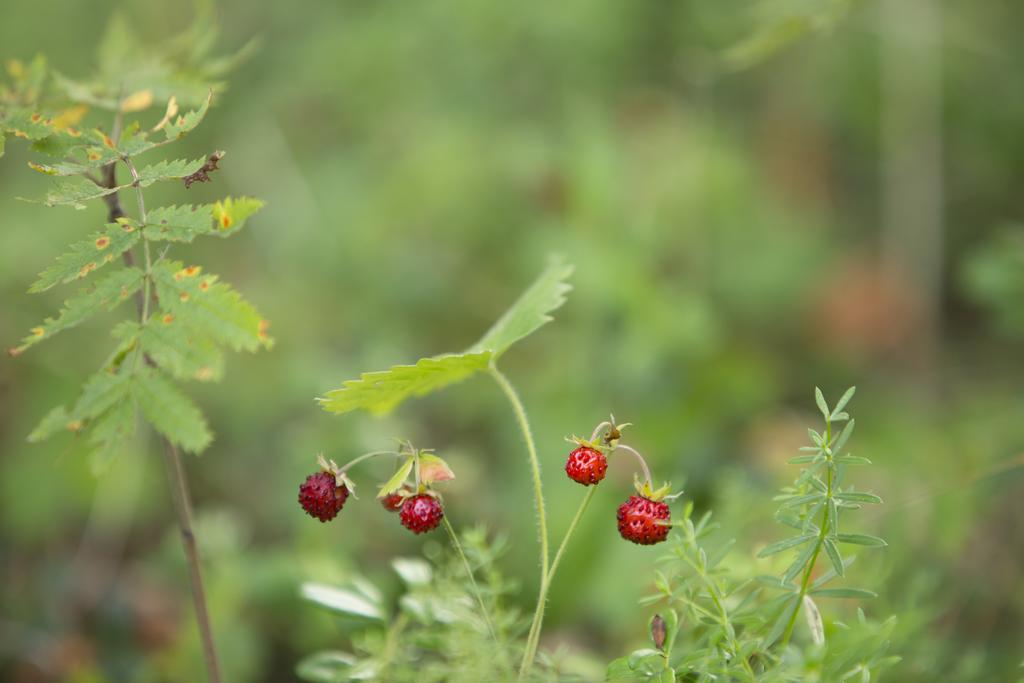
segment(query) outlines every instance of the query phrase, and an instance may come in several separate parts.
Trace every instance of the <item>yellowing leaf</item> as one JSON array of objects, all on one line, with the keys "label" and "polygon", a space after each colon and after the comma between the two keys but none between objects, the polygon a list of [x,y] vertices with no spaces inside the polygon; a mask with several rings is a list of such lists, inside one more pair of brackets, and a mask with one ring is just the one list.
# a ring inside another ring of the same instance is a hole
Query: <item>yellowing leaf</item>
[{"label": "yellowing leaf", "polygon": [[151,90],[145,89],[131,94],[122,100],[120,110],[125,113],[129,113],[141,111],[150,107],[153,102],[153,94]]},{"label": "yellowing leaf", "polygon": [[455,477],[454,473],[445,461],[439,457],[435,455],[423,453],[419,455],[420,465],[420,476],[421,482],[428,484],[438,482],[453,480]]}]

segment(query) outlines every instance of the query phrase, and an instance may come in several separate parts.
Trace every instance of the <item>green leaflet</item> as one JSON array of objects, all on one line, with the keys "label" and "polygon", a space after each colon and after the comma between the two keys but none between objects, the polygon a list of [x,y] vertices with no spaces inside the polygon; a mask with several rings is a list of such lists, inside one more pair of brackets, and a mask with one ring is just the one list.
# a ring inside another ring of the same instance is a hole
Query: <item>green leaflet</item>
[{"label": "green leaflet", "polygon": [[10,355],[17,355],[33,345],[50,337],[59,332],[77,325],[99,312],[112,309],[140,289],[143,279],[143,272],[135,268],[125,268],[113,272],[98,281],[93,287],[84,289],[76,296],[66,301],[58,317],[46,319],[41,326],[32,329],[30,334],[23,339],[21,345],[9,350]]},{"label": "green leaflet", "polygon": [[164,261],[152,269],[160,304],[166,311],[198,333],[233,349],[253,351],[263,348],[270,348],[274,342],[266,334],[267,322],[238,292],[212,275],[201,275],[201,269],[197,266],[183,267],[181,262]]},{"label": "green leaflet", "polygon": [[203,416],[195,404],[158,370],[146,367],[138,370],[131,385],[131,392],[144,416],[157,432],[163,435],[172,443],[187,451],[197,453],[205,449],[213,438]]},{"label": "green leaflet", "polygon": [[[87,202],[134,186],[134,182],[124,184],[111,188],[103,187],[86,178],[82,177],[69,180],[58,180],[52,190],[41,200],[26,200],[42,203],[48,206],[69,205],[77,209],[84,209]],[[181,179],[195,172],[205,164],[206,158],[193,160],[181,160],[163,161],[144,167],[138,171],[139,176],[138,185],[143,188],[160,181]],[[55,168],[35,165],[36,169],[48,174],[48,168]]]},{"label": "green leaflet", "polygon": [[131,335],[135,336],[143,351],[162,369],[177,379],[207,381],[219,380],[223,376],[224,366],[224,354],[213,341],[188,326],[186,322],[160,310],[143,326],[130,322]]},{"label": "green leaflet", "polygon": [[516,342],[532,333],[554,318],[549,314],[562,305],[571,286],[566,281],[574,270],[573,266],[557,259],[552,259],[546,269],[538,278],[470,350],[477,351],[486,349],[492,351],[497,358]]},{"label": "green leaflet", "polygon": [[423,396],[465,379],[486,368],[514,343],[532,333],[552,319],[550,313],[563,304],[570,287],[565,281],[571,274],[574,267],[554,258],[542,274],[487,332],[483,338],[462,354],[449,354],[419,360],[415,365],[398,365],[384,371],[365,373],[358,379],[346,381],[341,388],[328,392],[325,397],[318,399],[325,411],[342,414],[359,408],[379,415],[388,413],[410,396]]},{"label": "green leaflet", "polygon": [[364,373],[359,379],[346,381],[341,388],[328,392],[325,397],[318,399],[324,410],[340,414],[361,408],[379,416],[388,413],[404,400],[412,396],[423,396],[465,379],[481,370],[486,369],[493,355],[489,350],[475,353],[453,354],[432,358],[422,358],[414,365],[396,365],[385,371]]},{"label": "green leaflet", "polygon": [[94,473],[98,474],[105,470],[130,438],[134,435],[136,424],[136,407],[133,401],[122,400],[115,404],[104,414],[94,421],[90,431],[89,441],[94,447],[89,456],[90,466]]},{"label": "green leaflet", "polygon": [[249,216],[262,209],[265,204],[262,200],[247,197],[235,198],[229,198],[216,202],[212,207],[212,212],[215,226],[214,233],[221,237],[228,237],[242,228]]},{"label": "green leaflet", "polygon": [[183,242],[190,242],[197,236],[212,234],[222,237],[232,235],[243,227],[248,217],[263,207],[265,203],[256,199],[244,197],[236,199],[229,198],[210,204],[197,206],[189,205],[156,208],[148,213],[144,234],[147,239]]},{"label": "green leaflet", "polygon": [[162,240],[178,242],[190,242],[198,235],[204,235],[211,231],[213,222],[211,205],[194,206],[190,205],[155,208],[147,214],[147,220],[144,230],[145,238],[152,240]]},{"label": "green leaflet", "polygon": [[107,264],[135,245],[139,238],[139,233],[132,226],[125,224],[109,224],[105,230],[96,232],[84,240],[71,245],[70,251],[58,257],[55,263],[40,273],[39,278],[29,289],[30,293],[42,292],[58,284],[67,283],[84,277]]},{"label": "green leaflet", "polygon": [[44,417],[26,439],[31,443],[43,441],[59,430],[69,428],[71,418],[65,406],[61,405],[50,410]]}]

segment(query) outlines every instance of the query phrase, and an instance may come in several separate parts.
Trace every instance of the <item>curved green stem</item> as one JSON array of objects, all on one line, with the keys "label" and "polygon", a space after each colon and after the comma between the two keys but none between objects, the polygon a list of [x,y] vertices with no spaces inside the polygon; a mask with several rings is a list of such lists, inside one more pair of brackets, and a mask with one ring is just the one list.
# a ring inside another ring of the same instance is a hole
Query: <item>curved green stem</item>
[{"label": "curved green stem", "polygon": [[396,451],[374,451],[362,455],[350,461],[340,468],[339,469],[339,473],[344,473],[358,463],[375,456],[384,455],[394,455],[398,457],[402,455]]},{"label": "curved green stem", "polygon": [[506,377],[492,364],[488,370],[505,394],[512,407],[526,444],[530,463],[538,523],[538,534],[541,556],[541,579],[537,602],[530,631],[519,674],[520,679],[524,679],[531,669],[535,657],[538,637],[544,614],[548,586],[549,546],[541,475],[538,455],[525,409],[515,389]]}]

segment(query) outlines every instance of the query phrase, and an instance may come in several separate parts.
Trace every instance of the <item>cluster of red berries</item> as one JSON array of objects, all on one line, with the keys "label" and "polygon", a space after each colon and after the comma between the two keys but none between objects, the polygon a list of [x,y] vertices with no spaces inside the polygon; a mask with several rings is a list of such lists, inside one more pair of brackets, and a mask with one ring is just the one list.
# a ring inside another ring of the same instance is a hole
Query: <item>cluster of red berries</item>
[{"label": "cluster of red berries", "polygon": [[[398,512],[402,526],[417,534],[433,530],[441,523],[444,513],[438,494],[429,488],[429,483],[452,478],[450,471],[438,457],[425,455],[411,448],[409,452],[399,451],[394,454],[408,457],[407,461],[396,474],[397,484],[386,485],[378,498],[384,508],[390,512]],[[341,469],[332,461],[327,461],[320,457],[319,462],[322,471],[309,475],[299,488],[298,500],[307,514],[323,522],[333,520],[343,507],[354,485],[344,471],[356,461]],[[420,457],[431,458],[434,476],[426,482],[420,479]],[[415,493],[405,485],[405,480],[415,468],[418,480]]]},{"label": "cluster of red berries", "polygon": [[[318,460],[321,470],[311,475],[300,485],[298,500],[306,513],[322,522],[333,520],[343,507],[355,486],[345,473],[355,463],[374,455],[394,455],[405,459],[390,481],[379,490],[378,499],[387,512],[397,512],[404,527],[417,534],[433,530],[441,523],[444,513],[439,494],[430,487],[433,483],[453,479],[454,475],[444,461],[426,451],[416,449],[406,442],[396,451],[380,451],[361,456],[342,468],[322,457]],[[617,510],[618,531],[624,539],[640,545],[652,545],[666,540],[671,527],[670,510],[667,502],[669,486],[654,490],[648,468],[641,454],[631,447],[620,443],[622,425],[615,424],[614,419],[597,425],[589,441],[573,437],[576,448],[569,454],[565,467],[568,477],[585,486],[596,485],[606,477],[609,455],[619,450],[629,453],[638,459],[644,476],[636,479],[636,495],[631,495]]]},{"label": "cluster of red berries", "polygon": [[[605,450],[611,453],[620,448],[629,452],[639,459],[645,476],[642,482],[638,479],[636,483],[637,495],[633,495],[618,507],[617,514],[618,531],[623,538],[639,545],[652,545],[667,539],[671,526],[669,507],[665,499],[669,489],[667,485],[657,490],[653,489],[649,472],[641,455],[633,448],[620,444],[621,429],[627,425],[616,425],[613,418],[611,422],[604,422],[598,425],[589,441],[577,438],[571,439],[578,446],[569,454],[565,468],[568,478],[585,486],[595,485],[604,479],[608,466]],[[603,432],[601,444],[597,443],[597,436]]]}]

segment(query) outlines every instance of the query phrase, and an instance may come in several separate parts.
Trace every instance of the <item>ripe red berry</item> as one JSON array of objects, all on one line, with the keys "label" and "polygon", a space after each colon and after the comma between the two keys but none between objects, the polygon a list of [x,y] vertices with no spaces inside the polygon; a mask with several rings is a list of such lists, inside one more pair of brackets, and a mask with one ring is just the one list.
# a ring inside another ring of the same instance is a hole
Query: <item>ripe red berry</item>
[{"label": "ripe red berry", "polygon": [[607,459],[601,451],[588,446],[580,446],[571,452],[567,460],[565,468],[567,475],[574,481],[586,486],[600,482],[605,476],[607,469]]},{"label": "ripe red berry", "polygon": [[402,525],[417,534],[423,533],[432,530],[438,526],[444,515],[441,505],[434,497],[426,494],[420,494],[406,499],[401,508],[400,517]]},{"label": "ripe red berry", "polygon": [[667,523],[670,518],[670,511],[667,503],[653,501],[645,497],[634,495],[618,507],[617,516],[619,533],[624,539],[640,545],[651,545],[664,541],[668,536],[670,527]]},{"label": "ripe red berry", "polygon": [[322,522],[326,522],[334,518],[342,508],[349,494],[348,487],[336,485],[335,475],[322,471],[311,475],[300,485],[298,500],[307,513]]},{"label": "ripe red berry", "polygon": [[403,500],[403,495],[399,493],[394,493],[378,498],[385,509],[391,512],[397,512],[401,509]]}]

